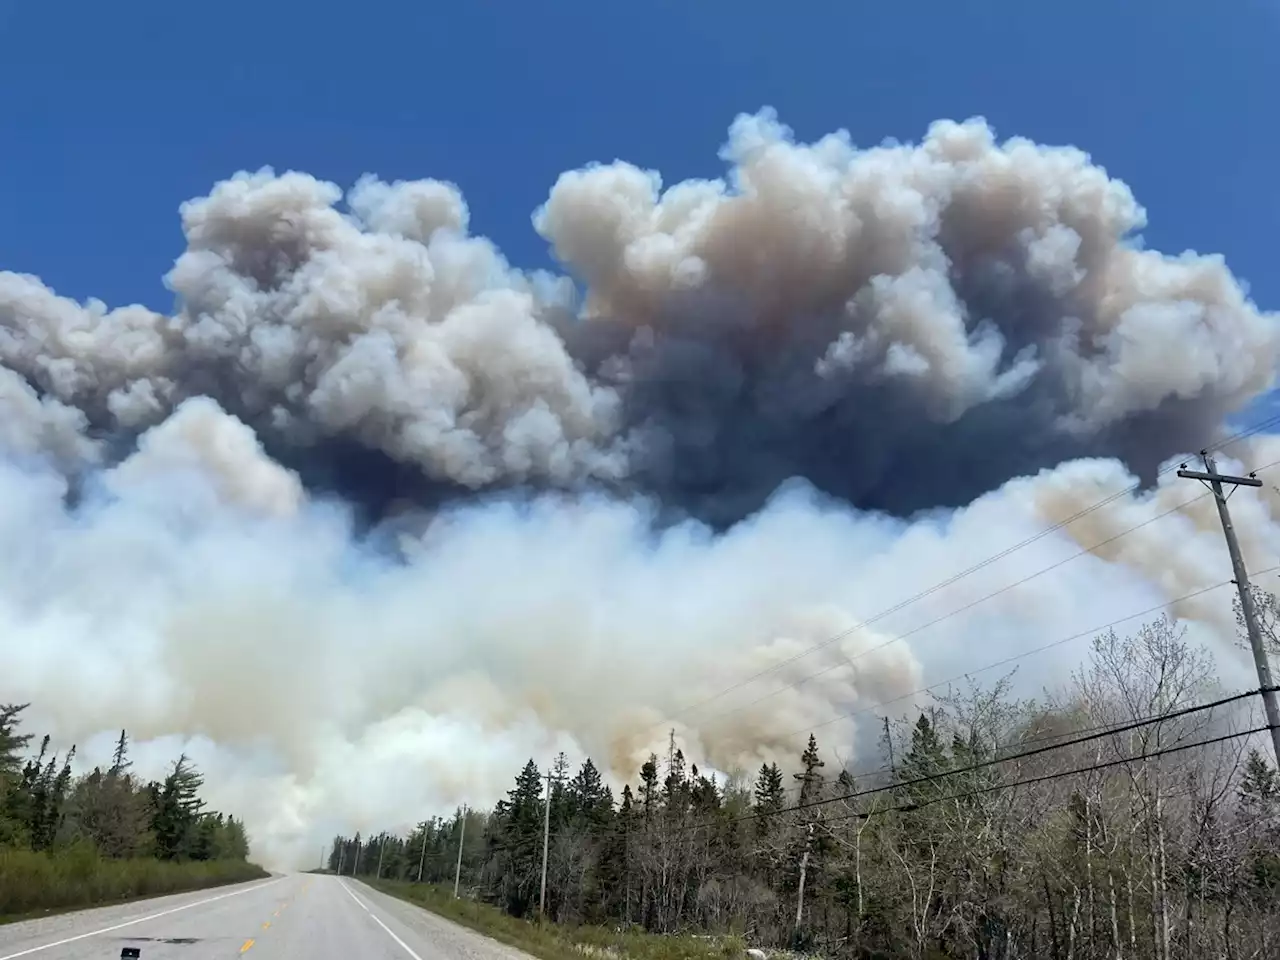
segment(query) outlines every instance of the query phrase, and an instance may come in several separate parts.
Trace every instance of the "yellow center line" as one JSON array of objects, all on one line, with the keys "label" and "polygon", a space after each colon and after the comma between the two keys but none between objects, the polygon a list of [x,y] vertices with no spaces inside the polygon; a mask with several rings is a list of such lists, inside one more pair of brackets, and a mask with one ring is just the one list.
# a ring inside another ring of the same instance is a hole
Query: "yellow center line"
[{"label": "yellow center line", "polygon": [[245,941],[241,948],[239,952],[243,954],[247,951],[255,944],[255,940],[251,938]]},{"label": "yellow center line", "polygon": [[269,928],[271,924],[270,921],[268,921],[263,923],[262,928],[265,930]]}]

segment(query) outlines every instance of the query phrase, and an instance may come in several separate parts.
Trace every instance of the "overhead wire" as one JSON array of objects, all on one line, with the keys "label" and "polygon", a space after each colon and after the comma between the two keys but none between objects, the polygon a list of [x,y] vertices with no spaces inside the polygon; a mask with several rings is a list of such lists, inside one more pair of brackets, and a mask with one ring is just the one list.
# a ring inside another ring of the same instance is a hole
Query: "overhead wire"
[{"label": "overhead wire", "polygon": [[[756,811],[727,819],[720,817],[678,829],[698,829],[728,823],[748,822],[765,818],[773,818],[835,803],[848,802],[884,793],[900,791],[925,784],[942,782],[995,766],[1016,762],[1112,737],[1124,733],[1216,709],[1279,689],[1274,687],[1253,689],[1211,701],[1177,709],[1154,716],[1124,722],[1108,729],[1072,738],[1063,742],[1039,747],[1002,757],[994,757],[974,763],[888,784],[795,804],[772,811]],[[1189,745],[1178,745],[1119,760],[1093,764],[1068,771],[1062,771],[1025,781],[1029,783],[1076,775],[1125,763],[1150,759],[1180,749],[1186,749]],[[1252,735],[1270,729],[1264,726],[1234,736]],[[996,789],[1021,785],[1024,780],[1010,784],[999,785]],[[1202,745],[1219,741],[1215,739],[1190,746]]]},{"label": "overhead wire", "polygon": [[703,722],[740,712],[786,691],[832,671],[851,664],[855,661],[939,624],[1035,579],[1083,556],[1089,555],[1146,526],[1179,511],[1211,495],[1203,493],[1089,547],[1085,548],[1042,569],[975,599],[947,613],[875,645],[845,657],[841,660],[738,707],[703,718]]},{"label": "overhead wire", "polygon": [[[805,658],[822,649],[901,610],[1058,531],[1117,500],[1141,490],[1145,484],[1137,482],[1100,500],[1062,520],[907,598],[854,625],[803,650],[756,672],[742,680],[728,686],[711,695],[668,714],[664,720],[655,723],[654,727],[668,724],[768,675],[789,664]],[[1216,451],[1280,423],[1280,414],[1276,414],[1253,425],[1206,445],[1205,452]],[[1172,461],[1154,474],[1153,481],[1178,469]]]},{"label": "overhead wire", "polygon": [[[1138,530],[1209,497],[1211,493],[1201,493],[1179,504],[1035,572],[973,600],[949,612],[842,659],[741,705],[703,717],[703,724],[739,713],[818,677],[851,664],[855,661],[939,624],[1086,555],[1090,555]],[[885,702],[892,703],[968,676],[986,671],[1080,638],[1083,634],[1074,635],[977,669],[968,671],[954,678]],[[1231,582],[1223,582],[1097,629],[1102,630],[1122,622],[1159,611],[1163,607],[1183,601]],[[820,728],[842,719],[870,711],[864,709],[784,735],[788,738]],[[1256,468],[1253,472],[1257,473],[1280,464],[1278,460]],[[1276,568],[1254,572],[1258,575],[1270,572]]]},{"label": "overhead wire", "polygon": [[826,822],[850,819],[867,819],[880,814],[914,812],[936,804],[975,797],[1088,773],[1142,761],[1147,761],[1171,754],[1267,732],[1270,728],[1265,725],[1246,730],[1229,733],[1186,744],[1179,744],[1135,756],[1128,756],[1057,772],[1024,778],[1006,783],[994,784],[968,791],[923,800],[879,810],[850,812],[826,818]]},{"label": "overhead wire", "polygon": [[[1110,725],[1105,729],[1073,737],[1061,743],[1046,745],[1002,757],[995,757],[887,784],[794,804],[774,810],[756,811],[731,817],[718,816],[668,829],[667,836],[767,819],[774,820],[780,817],[838,803],[847,803],[887,793],[897,793],[925,785],[942,783],[996,766],[1015,763],[1113,737],[1119,734],[1163,724],[1230,705],[1279,688],[1254,689],[1150,716]],[[1266,725],[1188,743],[1176,744],[1137,754],[1087,764],[1063,771],[1057,771],[991,784],[965,791],[920,799],[890,807],[842,813],[821,818],[823,823],[895,813],[913,812],[939,803],[959,800],[1085,774],[1126,764],[1149,761],[1167,755],[1265,732],[1269,729]],[[486,848],[494,852],[516,852],[541,841],[541,837],[529,837],[512,844],[491,844]],[[614,824],[600,835],[606,837],[625,832],[626,825]]]},{"label": "overhead wire", "polygon": [[[1134,484],[1078,511],[1069,517],[1022,541],[1009,547],[852,627],[807,649],[774,664],[708,698],[682,709],[662,722],[664,724],[692,710],[697,709],[761,678],[788,664],[804,658],[871,624],[939,591],[1021,549],[1046,537],[1114,501],[1141,489],[1142,484]],[[789,738],[803,732],[809,732],[930,691],[957,681],[1010,663],[1081,638],[1151,614],[1219,588],[1233,581],[1224,581],[1092,629],[1080,632],[977,668],[909,693],[801,729],[785,735]],[[857,654],[850,661],[919,632],[1059,567],[1079,557],[1093,552],[1157,520],[1179,511],[1208,496],[1201,494],[1075,554],[916,628]],[[1235,700],[1258,695],[1261,691],[1255,690],[1223,700],[1167,715],[1161,715],[1118,727],[1109,725],[1100,732],[1027,752],[990,760],[979,766],[1010,762],[1058,749],[1065,749],[1079,744],[1150,724],[1167,722],[1170,718],[1205,709],[1212,709]],[[1238,737],[1266,731],[1266,726],[1253,730],[1232,734],[1193,744],[1175,746],[1136,758],[1126,758],[991,788],[979,793],[1074,775],[1139,759],[1148,759],[1165,754],[1207,745]],[[1250,427],[1217,441],[1205,448],[1206,452],[1217,450],[1259,432],[1280,421],[1280,413]],[[800,679],[748,704],[712,717],[730,715],[845,664],[837,664]],[[820,803],[838,802],[891,790],[899,790],[910,783],[896,783],[856,794],[823,799]],[[797,806],[766,814],[752,814],[737,818],[733,822],[797,811],[806,807]],[[947,771],[940,777],[959,776],[978,767]],[[1170,472],[1175,468],[1171,465],[1157,471],[1156,479]],[[1280,570],[1279,565],[1255,572],[1260,575]],[[1251,471],[1256,473],[1276,465],[1278,460]],[[959,798],[968,794],[961,794],[951,798],[940,798],[929,803]]]},{"label": "overhead wire", "polygon": [[[785,739],[823,728],[837,722],[875,711],[884,707],[949,685],[981,673],[989,671],[1086,637],[1097,635],[1122,624],[1161,612],[1170,606],[1190,600],[1231,584],[1232,580],[1226,580],[1150,607],[1144,610],[1077,633],[1048,642],[1032,649],[1008,656],[978,668],[971,668],[959,674],[890,699],[829,719],[783,735]],[[1254,572],[1257,577],[1280,570],[1280,564]]]}]

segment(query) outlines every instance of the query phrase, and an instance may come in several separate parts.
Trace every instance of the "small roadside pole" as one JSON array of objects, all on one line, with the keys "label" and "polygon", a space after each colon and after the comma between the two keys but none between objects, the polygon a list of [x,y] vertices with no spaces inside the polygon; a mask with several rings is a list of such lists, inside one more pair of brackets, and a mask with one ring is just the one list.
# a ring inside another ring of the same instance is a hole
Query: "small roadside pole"
[{"label": "small roadside pole", "polygon": [[422,883],[428,835],[428,821],[422,823],[423,836],[420,857],[417,881]]},{"label": "small roadside pole", "polygon": [[465,836],[467,817],[467,809],[464,805],[462,809],[461,820],[461,826],[457,858],[455,870],[454,899],[457,899],[459,895],[460,872],[465,841]]},{"label": "small roadside pole", "polygon": [[549,843],[549,818],[552,795],[552,785],[553,781],[558,784],[561,780],[550,770],[545,776],[547,784],[546,802],[544,816],[544,838],[542,856],[541,883],[539,906],[539,922],[545,920],[545,906]]}]

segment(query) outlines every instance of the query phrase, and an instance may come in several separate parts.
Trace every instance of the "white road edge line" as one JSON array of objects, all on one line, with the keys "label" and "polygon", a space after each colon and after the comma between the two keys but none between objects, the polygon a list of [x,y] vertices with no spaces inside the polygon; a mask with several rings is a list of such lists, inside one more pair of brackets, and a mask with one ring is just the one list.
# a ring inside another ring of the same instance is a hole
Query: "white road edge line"
[{"label": "white road edge line", "polygon": [[[356,903],[414,960],[422,960],[422,958],[382,921],[347,885],[344,880],[338,880],[343,888]],[[8,960],[8,958],[0,958],[0,960]]]},{"label": "white road edge line", "polygon": [[263,888],[282,881],[287,878],[282,876],[247,888],[221,894],[107,927],[3,956],[0,960],[13,960],[49,949],[117,930],[140,923],[206,904]]}]

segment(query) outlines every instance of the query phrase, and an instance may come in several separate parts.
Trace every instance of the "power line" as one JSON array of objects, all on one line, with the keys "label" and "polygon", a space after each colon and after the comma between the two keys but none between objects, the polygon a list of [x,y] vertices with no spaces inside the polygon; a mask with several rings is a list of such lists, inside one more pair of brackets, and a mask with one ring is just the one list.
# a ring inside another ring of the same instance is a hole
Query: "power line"
[{"label": "power line", "polygon": [[[679,709],[654,725],[656,727],[670,723],[774,672],[787,664],[800,660],[886,617],[891,615],[1056,532],[1093,512],[1142,489],[1143,484],[1138,482],[1112,494],[1039,532],[991,556],[835,635],[789,657],[777,662],[710,696]],[[1252,426],[1207,445],[1205,450],[1219,450],[1229,444],[1244,439],[1280,422],[1280,414],[1276,414]],[[1176,471],[1176,467],[1172,462],[1156,472],[1153,481]],[[1256,472],[1280,462],[1257,468]]]},{"label": "power line", "polygon": [[1066,749],[1146,727],[1160,724],[1264,694],[1265,690],[1255,689],[1210,702],[1182,708],[1151,718],[1144,718],[1128,722],[1114,728],[1077,737],[1062,743],[1038,747],[1008,756],[981,761],[962,767],[898,782],[889,787],[877,787],[793,806],[783,812],[794,812],[830,803],[858,799],[888,790],[896,790],[943,780],[1006,763],[1015,762],[1059,750]]},{"label": "power line", "polygon": [[[737,713],[756,705],[779,694],[841,667],[848,665],[868,654],[876,652],[954,617],[998,596],[1016,588],[1083,556],[1092,554],[1139,529],[1166,517],[1210,496],[1206,494],[1201,494],[1087,548],[1082,548],[1077,552],[1015,582],[1008,584],[943,615],[850,656],[844,657],[842,661],[832,664],[745,704],[704,718],[704,722]],[[840,639],[863,626],[859,625],[836,639]]]},{"label": "power line", "polygon": [[[1117,727],[1134,720],[1157,722],[1163,718],[1163,714],[1149,714],[1127,721],[1114,721],[1038,735],[1030,737],[1015,737],[1009,742],[994,746],[997,751],[1016,747],[1021,748],[1031,745],[1051,742],[1093,733],[1113,734],[1118,732]],[[892,763],[873,767],[864,767],[847,771],[854,780],[886,774],[896,774],[897,765]],[[954,681],[954,679],[926,688],[925,692]],[[966,679],[968,675],[957,679]]]},{"label": "power line", "polygon": [[[991,784],[978,788],[868,811],[855,811],[822,818],[822,824],[852,819],[866,820],[879,815],[914,812],[942,803],[966,799],[1085,774],[1137,762],[1144,762],[1164,756],[1268,732],[1270,728],[1266,725],[1183,744],[1179,744],[1149,752],[1081,766],[1072,769],[1022,778],[1010,782]],[[914,780],[858,793],[778,810],[706,821],[668,831],[668,835],[780,816],[810,806],[899,790]],[[1189,709],[1183,713],[1213,708],[1240,698],[1259,695],[1261,691],[1255,690],[1239,696]],[[927,779],[937,782],[968,772],[974,768],[962,768]],[[526,840],[507,847],[490,847],[499,852],[509,852],[528,846],[532,841]],[[1055,748],[1045,748],[992,762],[1010,762]],[[1172,714],[1161,719],[1145,721],[1140,725],[1158,724],[1178,715]],[[625,827],[614,826],[601,837],[625,832]],[[1063,748],[1076,745],[1076,740],[1059,746]],[[1105,735],[1123,732],[1124,728]]]},{"label": "power line", "polygon": [[[1183,708],[1156,716],[1127,722],[1114,728],[999,758],[993,758],[973,764],[907,780],[798,804],[772,811],[754,812],[727,819],[721,818],[679,828],[675,832],[700,829],[726,823],[736,823],[776,817],[834,803],[845,802],[928,783],[937,783],[996,765],[1014,762],[1095,741],[1140,728],[1165,723],[1175,719],[1206,711],[1263,694],[1264,690],[1254,689],[1214,701]],[[1168,753],[1229,738],[1267,731],[1267,726],[1245,732],[1190,745],[1179,745],[1133,757],[1088,766],[994,787],[982,792],[1075,775],[1136,760],[1146,760]]]},{"label": "power line", "polygon": [[[1009,656],[975,669],[971,669],[952,677],[887,700],[827,720],[784,735],[788,738],[813,731],[843,720],[852,718],[959,681],[979,673],[983,673],[1082,638],[1101,633],[1118,625],[1158,613],[1170,606],[1190,600],[1232,583],[1227,580],[1161,603],[1141,611],[1096,627],[1061,638],[1023,652]],[[1280,564],[1256,572],[1257,577],[1280,569]]]},{"label": "power line", "polygon": [[[1037,747],[1001,757],[994,757],[967,765],[888,784],[796,804],[771,811],[757,811],[730,818],[719,817],[669,830],[668,834],[690,832],[708,828],[777,817],[835,803],[847,802],[927,784],[935,784],[999,765],[1013,763],[1109,738],[1126,732],[1163,724],[1185,717],[1213,710],[1270,692],[1260,688],[1150,716],[1108,725],[1093,732],[1072,737],[1064,742]],[[978,790],[920,801],[894,808],[824,818],[827,822],[894,811],[907,812],[937,803],[1086,773],[1140,760],[1149,760],[1166,754],[1267,731],[1268,727],[1262,727],[1190,744],[1181,744],[1141,754],[1002,784],[996,784]],[[500,851],[514,851],[529,845],[534,839],[530,838],[513,845],[495,848]],[[625,830],[625,825],[614,824],[604,835],[614,835]]]},{"label": "power line", "polygon": [[[784,685],[745,704],[703,718],[703,723],[741,712],[790,689],[794,689],[807,682],[841,667],[851,664],[862,657],[878,651],[947,620],[1081,557],[1093,553],[1130,534],[1173,513],[1181,511],[1199,501],[1207,498],[1212,494],[1207,493],[1196,496],[1174,507],[1164,511],[1087,548],[1083,548],[1075,553],[1017,581],[1013,582],[930,621],[850,656],[790,683]],[[814,647],[787,659],[756,675],[760,678],[771,671],[810,654],[821,648],[847,636],[892,611],[887,611],[857,625]],[[1280,459],[1257,468],[1252,472],[1256,473],[1280,464]],[[972,672],[981,672],[1011,661],[1007,660]],[[1166,604],[1144,612],[1141,616],[1162,609]],[[1197,595],[1192,594],[1169,602],[1176,603]],[[810,731],[802,730],[785,736],[791,736]],[[1078,638],[1073,636],[1057,643],[1062,643]],[[1028,652],[1035,654],[1046,647]],[[1216,589],[1222,583],[1206,589]],[[1011,659],[1020,659],[1025,654]],[[962,679],[967,673],[955,679]],[[818,726],[825,726],[833,720]],[[1258,574],[1269,572],[1265,569]]]},{"label": "power line", "polygon": [[1136,756],[1129,756],[1058,772],[1020,779],[1012,782],[991,785],[973,790],[919,801],[881,810],[848,813],[826,818],[825,822],[853,819],[867,819],[878,814],[894,812],[913,812],[935,804],[973,797],[1083,774],[1140,761],[1151,760],[1162,756],[1267,732],[1270,727],[1260,726],[1248,730],[1230,733],[1187,744],[1180,744]]}]

